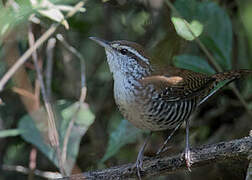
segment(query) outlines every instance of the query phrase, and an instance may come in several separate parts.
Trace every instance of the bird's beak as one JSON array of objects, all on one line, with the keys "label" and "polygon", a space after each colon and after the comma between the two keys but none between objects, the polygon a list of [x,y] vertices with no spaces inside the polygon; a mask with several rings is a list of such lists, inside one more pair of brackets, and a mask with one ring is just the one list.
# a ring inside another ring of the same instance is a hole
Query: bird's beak
[{"label": "bird's beak", "polygon": [[98,44],[106,49],[111,49],[111,47],[108,41],[95,37],[90,37],[88,38],[94,41]]}]

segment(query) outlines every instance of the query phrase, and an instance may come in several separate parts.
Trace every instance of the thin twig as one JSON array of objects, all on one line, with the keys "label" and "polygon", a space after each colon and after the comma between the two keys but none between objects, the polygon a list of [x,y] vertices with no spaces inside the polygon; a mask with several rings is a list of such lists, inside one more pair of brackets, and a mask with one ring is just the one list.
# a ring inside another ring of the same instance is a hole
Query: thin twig
[{"label": "thin twig", "polygon": [[63,146],[61,158],[62,162],[64,163],[66,162],[67,152],[67,147],[71,132],[72,129],[75,121],[78,115],[80,110],[81,110],[81,106],[83,105],[83,100],[85,100],[86,92],[86,87],[83,87],[82,89],[80,98],[78,106],[71,119],[67,128],[63,143]]},{"label": "thin twig", "polygon": [[4,86],[7,82],[20,67],[31,55],[34,50],[35,50],[47,40],[55,31],[59,25],[60,24],[53,24],[35,43],[34,46],[30,47],[17,61],[7,72],[0,81],[0,92],[2,91]]},{"label": "thin twig", "polygon": [[62,43],[64,47],[72,53],[78,58],[80,59],[81,67],[81,94],[79,99],[79,103],[77,108],[72,118],[71,119],[67,129],[66,134],[64,138],[64,140],[62,154],[61,158],[63,163],[66,161],[67,147],[67,146],[72,128],[79,112],[85,100],[87,91],[85,79],[85,60],[81,53],[78,52],[74,47],[70,45],[65,41],[63,36],[61,34],[57,34],[57,39]]},{"label": "thin twig", "polygon": [[[33,171],[35,175],[41,177],[51,179],[61,178],[63,176],[60,173],[47,171],[43,171],[35,169],[34,171]],[[2,169],[6,171],[12,171],[19,172],[25,174],[29,174],[31,170],[28,168],[23,166],[17,165],[2,165]]]},{"label": "thin twig", "polygon": [[39,110],[40,104],[40,84],[37,78],[35,81],[34,95],[36,99],[35,104],[36,102],[35,106],[36,104]]},{"label": "thin twig", "polygon": [[[34,44],[34,46],[30,47],[16,62],[5,74],[0,81],[0,92],[2,91],[5,85],[8,81],[23,63],[27,61],[28,59],[32,54],[32,52],[41,46],[56,30],[60,24],[61,24],[64,19],[61,22],[53,24],[51,26]],[[79,2],[74,6],[74,9],[69,12],[66,17],[66,19],[72,16],[83,6],[85,1],[84,0]]]},{"label": "thin twig", "polygon": [[[194,38],[196,42],[204,53],[205,53],[208,58],[207,59],[208,63],[214,68],[216,72],[222,72],[223,70],[219,64],[217,62],[214,57],[209,51],[206,47],[195,34],[192,30],[188,23],[177,10],[174,6],[170,1],[171,0],[167,0],[165,1],[169,8],[170,8],[175,12],[177,16],[183,19],[185,24],[187,28],[190,32]],[[250,115],[252,116],[252,113],[247,103],[242,96],[235,86],[229,85],[229,86],[234,93],[240,101]]]},{"label": "thin twig", "polygon": [[63,34],[57,34],[56,37],[68,51],[69,51],[79,59],[81,59],[79,60],[85,62],[85,60],[81,53],[78,52],[74,47],[70,45],[65,41],[63,36],[61,35]]},{"label": "thin twig", "polygon": [[50,100],[51,100],[51,86],[52,78],[53,62],[54,48],[56,43],[56,39],[54,38],[50,38],[48,41],[46,50],[47,60],[45,72],[46,82],[46,91]]},{"label": "thin twig", "polygon": [[[37,74],[38,79],[39,81],[42,94],[42,97],[44,101],[46,110],[48,115],[48,135],[52,146],[55,150],[56,151],[58,156],[59,166],[61,172],[64,176],[65,173],[62,162],[60,157],[61,157],[60,149],[59,144],[59,136],[57,131],[55,122],[55,118],[52,107],[49,101],[48,95],[47,95],[43,78],[38,62],[38,59],[36,50],[35,49],[32,53],[32,57],[35,67]],[[30,23],[28,30],[28,38],[30,47],[32,47],[33,46],[35,41],[34,36],[32,32],[32,28]]]},{"label": "thin twig", "polygon": [[34,178],[34,171],[36,168],[36,163],[37,153],[37,149],[33,147],[31,150],[30,155],[30,159],[29,166],[30,170],[28,180],[33,180]]},{"label": "thin twig", "polygon": [[33,93],[30,92],[24,89],[16,87],[13,87],[12,90],[16,93],[22,96],[24,96],[31,99],[36,99]]},{"label": "thin twig", "polygon": [[[45,104],[49,104],[45,106],[49,117],[49,129],[50,129],[50,124],[54,124],[54,125],[51,126],[52,129],[51,130],[56,130],[57,131],[55,126],[55,120],[52,109],[51,105],[49,102],[49,100],[48,95],[47,95],[45,86],[42,73],[38,62],[38,59],[36,50],[35,49],[32,53],[32,59],[34,63],[37,74],[38,80],[40,84],[40,88],[42,93],[42,97],[44,101]],[[30,23],[28,30],[28,38],[30,47],[32,47],[33,46],[35,41],[34,36],[32,32],[32,28]],[[56,134],[52,133],[54,134],[53,139],[51,136],[52,141],[51,142],[53,146],[58,146],[59,144],[58,135],[57,133]]]},{"label": "thin twig", "polygon": [[[243,137],[245,138],[230,141],[228,142],[222,142],[215,144],[209,145],[205,145],[195,148],[191,148],[191,156],[193,163],[191,168],[199,167],[210,164],[227,162],[240,161],[247,161],[248,154],[251,154],[252,148],[252,137]],[[143,168],[141,172],[141,177],[162,176],[162,175],[171,174],[183,170],[187,170],[184,157],[182,153],[175,156],[169,157],[168,156],[162,157],[159,156],[150,158],[151,157],[145,157],[143,163]],[[128,179],[136,177],[136,168],[135,163],[131,163],[105,169],[87,172],[80,174],[73,175],[69,177],[61,178],[65,180],[69,179],[74,180],[79,180],[81,179],[90,180],[94,179],[99,180],[110,179],[108,180],[121,179]]]}]

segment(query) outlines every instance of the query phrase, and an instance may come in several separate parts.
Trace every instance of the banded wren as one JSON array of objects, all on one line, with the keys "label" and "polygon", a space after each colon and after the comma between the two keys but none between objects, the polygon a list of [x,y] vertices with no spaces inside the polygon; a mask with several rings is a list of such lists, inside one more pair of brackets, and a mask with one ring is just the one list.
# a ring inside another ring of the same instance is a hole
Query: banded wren
[{"label": "banded wren", "polygon": [[[208,75],[174,67],[159,67],[153,64],[150,57],[146,55],[144,49],[136,43],[123,40],[110,42],[94,37],[89,37],[100,45],[105,48],[106,55],[110,70],[112,72],[114,81],[114,95],[115,101],[119,109],[125,118],[138,128],[151,131],[151,132],[169,129],[173,130],[158,153],[162,152],[167,142],[184,121],[186,122],[186,136],[185,159],[187,167],[189,168],[191,164],[189,145],[189,118],[198,106],[204,102],[215,93],[214,88],[219,82],[226,80],[226,84],[247,74],[252,74],[252,70],[240,70],[223,72],[212,75]],[[142,168],[142,162],[143,152],[147,143],[147,139],[138,154],[136,165],[138,177],[140,177],[140,171]]]}]

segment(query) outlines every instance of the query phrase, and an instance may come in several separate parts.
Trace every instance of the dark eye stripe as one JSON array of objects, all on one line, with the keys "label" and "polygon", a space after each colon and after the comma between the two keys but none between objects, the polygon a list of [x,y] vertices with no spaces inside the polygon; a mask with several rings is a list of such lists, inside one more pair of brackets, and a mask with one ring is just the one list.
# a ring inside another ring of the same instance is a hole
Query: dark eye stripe
[{"label": "dark eye stripe", "polygon": [[120,53],[124,55],[128,53],[128,50],[124,49],[120,49],[120,51],[119,49]]}]

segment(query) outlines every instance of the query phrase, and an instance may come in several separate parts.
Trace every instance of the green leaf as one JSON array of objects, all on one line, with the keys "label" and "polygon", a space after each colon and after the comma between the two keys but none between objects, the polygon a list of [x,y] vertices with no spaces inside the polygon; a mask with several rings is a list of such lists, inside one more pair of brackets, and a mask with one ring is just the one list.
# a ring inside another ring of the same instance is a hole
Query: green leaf
[{"label": "green leaf", "polygon": [[4,7],[0,7],[0,37],[4,35],[9,30],[13,28],[19,24],[22,23],[27,20],[30,14],[34,13],[34,10],[32,9],[30,4],[29,1],[24,0],[21,0],[13,2],[16,3],[16,8],[14,8],[11,6]]},{"label": "green leaf", "polygon": [[178,55],[180,56],[175,56],[173,60],[174,60],[174,65],[178,67],[191,70],[197,72],[205,73],[210,74],[214,74],[215,72],[213,68],[208,64],[206,60],[201,58],[201,57],[190,55]]},{"label": "green leaf", "polygon": [[[242,22],[243,27],[244,26],[246,34],[245,38],[246,40],[246,44],[248,40],[249,43],[250,45],[250,50],[251,52],[252,42],[252,25],[251,21],[252,13],[252,2],[250,1],[241,1],[239,4],[239,14],[241,18]],[[243,34],[239,32],[239,34],[237,35],[239,35]],[[252,65],[252,63],[249,64]],[[239,26],[238,28],[240,28]],[[239,45],[238,47],[240,47]],[[244,49],[246,49],[245,47]]]},{"label": "green leaf", "polygon": [[[206,1],[201,2],[193,0],[192,1],[184,0],[176,0],[174,5],[179,12],[187,21],[191,22],[192,20],[196,20],[202,23],[204,27],[204,31],[200,38],[206,38],[211,39],[214,43],[215,48],[211,49],[214,57],[217,61],[222,67],[224,69],[231,69],[232,39],[232,26],[231,21],[226,12],[221,8],[214,2],[204,2]],[[209,44],[204,44],[208,48]],[[203,43],[207,43],[204,40]]]},{"label": "green leaf", "polygon": [[23,132],[18,129],[9,129],[7,130],[1,130],[0,133],[0,138],[3,138],[13,136],[17,136],[21,134]]},{"label": "green leaf", "polygon": [[203,31],[203,26],[199,21],[195,20],[194,20],[190,23],[189,23],[184,19],[177,17],[172,17],[171,19],[178,34],[179,35],[183,38],[190,41],[194,40],[195,38],[200,36],[200,35]]},{"label": "green leaf", "polygon": [[250,97],[252,93],[252,77],[247,77],[246,79],[244,88],[243,93],[245,97]]},{"label": "green leaf", "polygon": [[150,22],[150,14],[146,11],[140,11],[130,10],[128,13],[124,13],[120,16],[120,20],[124,28],[125,27],[129,27],[133,29],[134,33],[141,34],[145,33],[146,29],[146,27]]},{"label": "green leaf", "polygon": [[215,57],[218,59],[220,60],[218,61],[224,60],[226,61],[225,57],[222,52],[219,48],[215,42],[211,37],[207,37],[205,36],[201,38],[202,41],[210,51],[215,53]]},{"label": "green leaf", "polygon": [[120,149],[122,147],[127,144],[136,142],[137,138],[141,135],[141,130],[140,130],[136,128],[130,123],[126,120],[122,120],[117,129],[110,134],[109,139],[108,148],[107,146],[106,152],[102,159],[101,158],[101,162],[105,162],[108,159],[116,154]]},{"label": "green leaf", "polygon": [[21,118],[18,125],[18,129],[22,131],[23,132],[21,135],[24,140],[34,145],[42,152],[57,166],[58,166],[58,161],[57,159],[54,151],[49,144],[49,142],[48,138],[46,134],[47,130],[46,121],[48,119],[44,118],[47,116],[43,108],[38,111],[33,113],[34,122],[33,120],[28,114]]},{"label": "green leaf", "polygon": [[[86,104],[81,104],[78,102],[75,103],[63,110],[62,109],[62,113],[63,119],[69,119],[75,115],[75,123],[79,124],[83,126],[89,127],[94,121],[95,116],[94,115],[88,108],[88,105]],[[83,118],[84,117],[86,118]]]},{"label": "green leaf", "polygon": [[215,3],[205,2],[200,7],[199,13],[202,14],[206,13],[206,17],[204,17],[204,21],[206,25],[206,36],[212,39],[216,45],[219,50],[220,50],[224,57],[225,58],[219,57],[219,53],[217,51],[213,51],[214,56],[222,67],[224,69],[231,69],[231,65],[232,65],[231,61],[232,49],[232,26],[231,21],[229,17],[226,12]]},{"label": "green leaf", "polygon": [[[28,158],[30,152],[27,151],[27,147],[25,143],[24,142],[16,141],[15,143],[11,143],[6,146],[5,153],[3,157],[3,164],[10,165],[17,164],[21,162],[25,162],[27,160],[27,156]],[[12,179],[11,177],[10,179]]]},{"label": "green leaf", "polygon": [[[56,123],[59,135],[60,147],[62,152],[64,139],[67,131],[68,126],[73,116],[75,120],[69,137],[67,146],[67,150],[66,161],[63,166],[67,174],[70,175],[72,168],[75,163],[76,158],[78,154],[80,141],[82,137],[93,122],[94,120],[94,116],[90,110],[87,104],[79,104],[79,102],[69,105],[69,103],[65,101],[58,101],[55,106],[55,110],[57,110],[58,114],[58,119]],[[42,152],[58,167],[58,158],[54,149],[50,145],[48,135],[48,130],[47,115],[44,109],[42,107],[41,109],[33,113],[31,119],[31,116],[27,115],[22,118],[19,123],[18,128],[22,133],[21,135],[24,140],[33,144]]]}]

